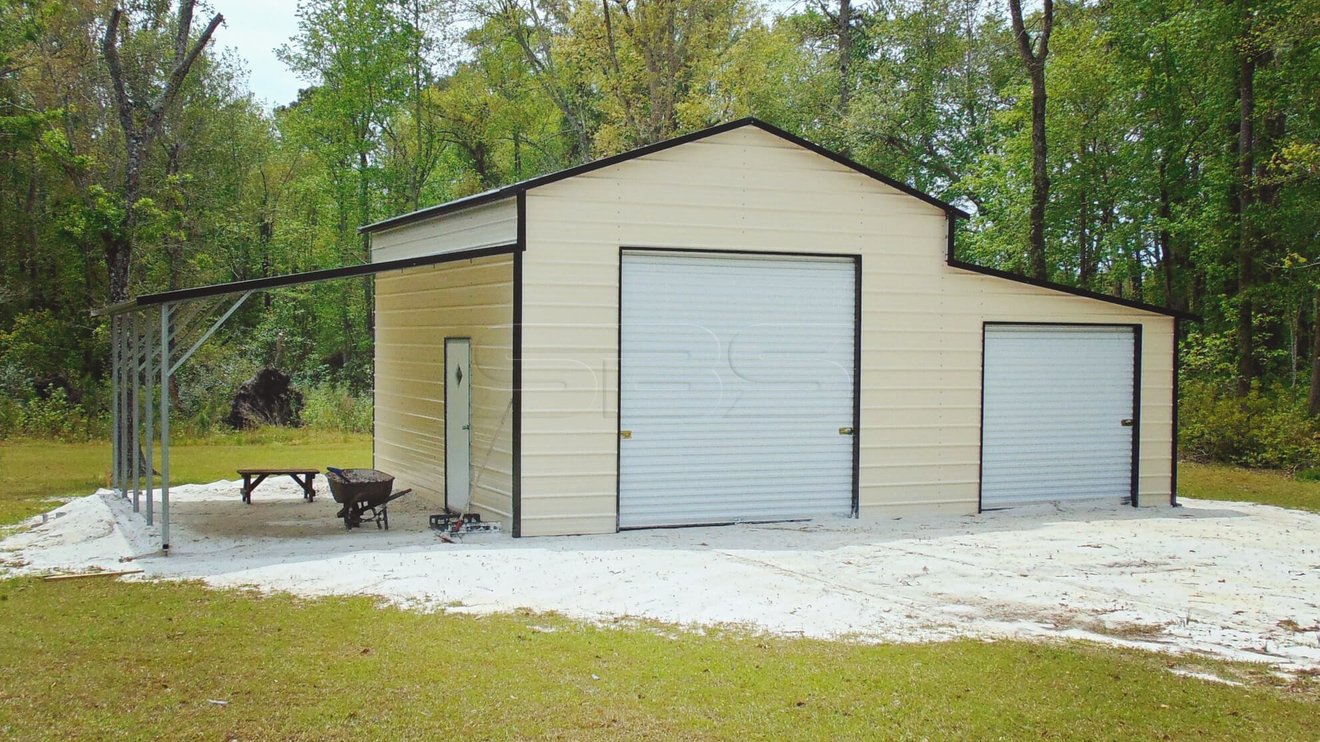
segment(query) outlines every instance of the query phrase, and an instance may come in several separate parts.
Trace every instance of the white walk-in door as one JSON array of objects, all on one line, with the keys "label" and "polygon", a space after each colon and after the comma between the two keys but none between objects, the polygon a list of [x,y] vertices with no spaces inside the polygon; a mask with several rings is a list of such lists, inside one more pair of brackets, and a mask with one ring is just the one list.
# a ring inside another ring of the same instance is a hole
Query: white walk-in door
[{"label": "white walk-in door", "polygon": [[637,251],[622,255],[619,525],[624,528],[786,519],[849,514],[852,510],[856,277],[854,260]]},{"label": "white walk-in door", "polygon": [[470,502],[471,420],[471,376],[470,361],[471,357],[470,340],[465,338],[446,338],[444,347],[446,372],[444,388],[445,443],[445,495],[446,505],[450,510],[465,511]]},{"label": "white walk-in door", "polygon": [[1134,430],[1134,373],[1136,333],[1133,327],[1008,324],[986,326],[984,340],[981,508],[988,509],[1027,503],[1105,498],[1118,502],[1132,494]]}]

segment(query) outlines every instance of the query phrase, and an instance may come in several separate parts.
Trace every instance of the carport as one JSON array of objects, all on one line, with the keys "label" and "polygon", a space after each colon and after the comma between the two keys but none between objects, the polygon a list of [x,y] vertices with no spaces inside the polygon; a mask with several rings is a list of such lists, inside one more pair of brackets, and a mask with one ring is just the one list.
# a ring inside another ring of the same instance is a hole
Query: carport
[{"label": "carport", "polygon": [[[159,525],[162,552],[170,553],[170,379],[254,293],[313,283],[356,278],[475,259],[515,250],[511,246],[413,257],[148,294],[92,311],[91,316],[107,318],[110,332],[111,378],[111,490],[132,502],[133,512],[142,514],[148,525]],[[159,447],[158,493],[151,471]]]}]

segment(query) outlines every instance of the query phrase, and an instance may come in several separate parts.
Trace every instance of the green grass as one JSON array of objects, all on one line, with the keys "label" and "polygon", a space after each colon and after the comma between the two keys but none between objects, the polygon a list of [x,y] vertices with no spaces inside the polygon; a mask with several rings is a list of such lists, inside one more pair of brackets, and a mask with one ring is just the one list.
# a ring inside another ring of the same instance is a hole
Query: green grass
[{"label": "green grass", "polygon": [[1091,645],[961,641],[941,644],[872,646],[716,632],[703,635],[650,628],[596,628],[553,617],[516,614],[488,617],[423,614],[376,606],[366,599],[302,600],[205,589],[191,584],[121,584],[99,579],[50,583],[26,578],[0,584],[0,733],[20,738],[198,738],[205,739],[510,738],[606,739],[620,736],[676,739],[889,738],[1316,738],[1320,733],[1320,702],[1310,680],[1285,685],[1240,666],[1200,664],[1222,674],[1254,673],[1250,687],[1240,688],[1172,675],[1170,657]]},{"label": "green grass", "polygon": [[[380,607],[368,599],[299,600],[175,583],[129,584],[94,578],[61,582],[26,579],[0,581],[0,737],[31,738],[391,739],[440,737],[601,739],[631,737],[672,739],[733,738],[1229,738],[1310,739],[1320,737],[1320,690],[1312,676],[1285,683],[1261,668],[1123,650],[1093,644],[958,641],[944,644],[879,646],[753,636],[738,632],[685,633],[661,626],[600,628],[549,616],[520,614],[483,617],[419,613]],[[171,463],[177,482],[228,479],[239,465],[367,463],[369,438],[266,431],[178,444]],[[0,523],[40,511],[50,495],[83,493],[104,483],[109,468],[106,446],[10,441],[0,443]],[[1260,472],[1185,464],[1181,479],[1185,496],[1248,499],[1314,509],[1317,485]],[[1171,667],[1190,667],[1247,683],[1239,688],[1173,675]]]},{"label": "green grass", "polygon": [[1248,469],[1218,464],[1202,464],[1183,462],[1179,466],[1178,488],[1180,496],[1227,501],[1247,501],[1320,513],[1320,482],[1301,481],[1278,471]]},{"label": "green grass", "polygon": [[[171,446],[171,479],[175,482],[204,482],[238,478],[234,470],[243,466],[368,466],[370,462],[371,436],[359,434],[326,434],[307,431],[274,429],[232,434],[205,439],[178,442]],[[68,444],[26,440],[0,440],[0,525],[12,523],[51,508],[53,504],[47,498],[87,494],[109,482],[111,457],[108,443],[101,442]]]}]

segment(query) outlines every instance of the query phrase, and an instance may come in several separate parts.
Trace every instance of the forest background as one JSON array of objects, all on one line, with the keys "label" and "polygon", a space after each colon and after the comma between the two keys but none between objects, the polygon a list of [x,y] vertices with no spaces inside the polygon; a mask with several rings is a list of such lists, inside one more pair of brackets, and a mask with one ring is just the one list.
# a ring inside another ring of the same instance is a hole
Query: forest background
[{"label": "forest background", "polygon": [[[213,7],[161,0],[83,0],[0,0],[0,436],[77,440],[106,435],[108,328],[88,310],[143,293],[359,263],[369,258],[360,225],[746,116],[757,116],[970,211],[958,234],[960,258],[1036,277],[1193,312],[1203,320],[1185,325],[1182,343],[1182,452],[1190,458],[1298,470],[1320,465],[1320,8],[1316,0],[1079,0],[1021,5],[1021,0],[802,0],[765,6],[749,0],[302,0],[297,33],[277,53],[306,82],[297,99],[266,109],[252,98],[246,61],[211,44],[226,32]],[[271,291],[244,306],[178,375],[173,393],[184,434],[204,436],[221,428],[235,387],[263,365],[282,368],[304,394],[303,424],[348,432],[370,429],[371,342],[370,282],[343,281]]]}]

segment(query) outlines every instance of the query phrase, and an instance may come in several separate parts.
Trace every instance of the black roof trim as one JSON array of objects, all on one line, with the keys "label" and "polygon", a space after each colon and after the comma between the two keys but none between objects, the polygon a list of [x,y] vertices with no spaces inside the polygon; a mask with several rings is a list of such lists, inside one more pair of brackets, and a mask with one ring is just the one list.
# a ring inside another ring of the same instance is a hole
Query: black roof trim
[{"label": "black roof trim", "polygon": [[442,215],[515,197],[523,189],[520,183],[475,194],[433,206],[427,207],[366,225],[360,226],[357,230],[359,234],[378,232],[437,217]]},{"label": "black roof trim", "polygon": [[237,281],[143,295],[131,300],[93,311],[93,316],[117,314],[134,309],[202,298],[361,276],[402,269],[512,253],[518,250],[517,244],[504,245],[386,261],[345,266],[270,277]]},{"label": "black roof trim", "polygon": [[546,185],[746,126],[752,126],[827,158],[834,162],[939,208],[956,217],[968,218],[969,214],[955,206],[880,173],[841,155],[754,117],[747,117],[693,132],[598,160],[539,176],[506,186],[393,217],[360,227],[358,232],[373,233],[432,218],[456,211],[506,199],[534,188]]},{"label": "black roof trim", "polygon": [[950,257],[946,262],[950,267],[974,272],[1003,279],[1118,305],[1184,320],[1200,322],[1201,318],[1192,313],[1114,296],[1064,284],[1041,280],[1010,272],[966,262]]},{"label": "black roof trim", "polygon": [[958,218],[971,218],[969,213],[953,205],[872,169],[831,150],[755,118],[748,118],[745,122],[811,151],[857,172],[894,188],[940,209]]}]

